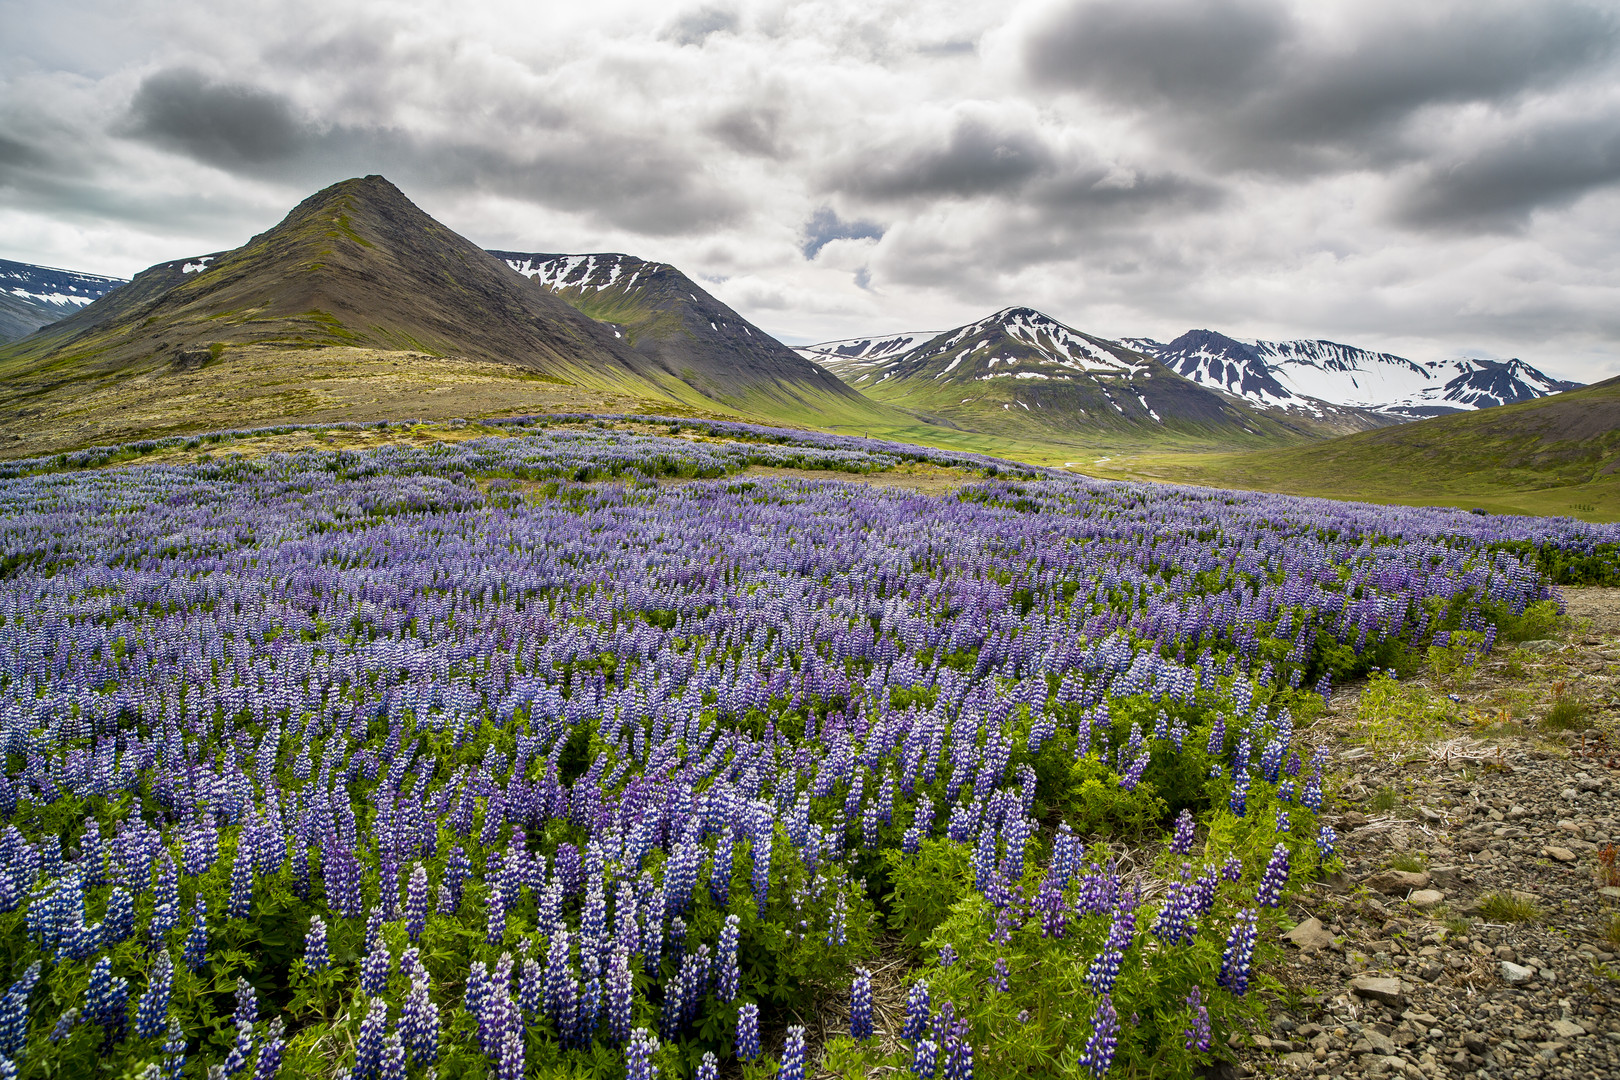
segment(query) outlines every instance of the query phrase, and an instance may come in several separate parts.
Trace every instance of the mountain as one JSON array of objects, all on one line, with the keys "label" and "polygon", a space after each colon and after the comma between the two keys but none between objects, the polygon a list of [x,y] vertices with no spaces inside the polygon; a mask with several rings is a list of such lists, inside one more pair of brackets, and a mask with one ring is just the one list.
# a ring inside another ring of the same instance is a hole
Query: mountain
[{"label": "mountain", "polygon": [[1153,436],[1171,433],[1201,438],[1273,439],[1322,433],[1315,419],[1271,416],[1185,378],[1151,356],[1116,342],[1075,330],[1042,313],[1026,307],[1012,307],[952,331],[850,339],[801,348],[799,354],[818,363],[877,400],[981,430],[1035,426],[1053,432]]},{"label": "mountain", "polygon": [[672,270],[648,274],[665,292],[643,296],[623,327],[593,317],[428,216],[380,175],[336,183],[301,202],[282,222],[234,250],[163,263],[28,339],[0,348],[0,415],[4,420],[6,400],[61,391],[86,380],[154,377],[204,366],[241,350],[362,349],[505,365],[514,377],[585,388],[656,408],[671,405],[725,414],[739,411],[815,423],[828,402],[844,408],[865,402],[773,341],[738,359],[721,348],[677,347],[664,339],[680,337],[700,313],[726,319],[740,340],[762,335],[713,299],[674,304],[666,293],[685,278]]},{"label": "mountain", "polygon": [[822,367],[801,357],[703,290],[675,266],[617,253],[567,254],[494,251],[489,252],[519,274],[545,287],[588,317],[612,328],[637,354],[666,373],[680,377],[712,399],[742,411],[871,408],[862,397]]},{"label": "mountain", "polygon": [[1517,359],[1504,362],[1468,359],[1420,363],[1398,356],[1322,340],[1272,341],[1242,341],[1208,330],[1193,330],[1169,343],[1130,338],[1129,344],[1157,357],[1186,378],[1238,395],[1260,408],[1310,412],[1334,408],[1358,410],[1399,421],[1536,399],[1578,385],[1553,378]]},{"label": "mountain", "polygon": [[1620,378],[1523,402],[1457,412],[1302,446],[1173,460],[1162,454],[1137,477],[1353,499],[1481,507],[1500,512],[1583,515],[1600,521],[1620,517]]},{"label": "mountain", "polygon": [[126,283],[125,279],[107,277],[0,259],[0,343],[18,339],[79,310],[112,290]]}]

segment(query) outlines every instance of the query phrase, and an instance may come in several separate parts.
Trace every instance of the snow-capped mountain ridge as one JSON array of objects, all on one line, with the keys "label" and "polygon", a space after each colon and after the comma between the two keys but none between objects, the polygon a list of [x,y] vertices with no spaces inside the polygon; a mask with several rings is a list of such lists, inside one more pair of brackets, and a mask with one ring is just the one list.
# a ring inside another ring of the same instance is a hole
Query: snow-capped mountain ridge
[{"label": "snow-capped mountain ridge", "polygon": [[1425,362],[1321,339],[1285,341],[1239,340],[1208,330],[1193,330],[1167,344],[1145,339],[1131,339],[1132,345],[1160,359],[1183,376],[1241,397],[1262,408],[1319,411],[1323,405],[1366,410],[1399,420],[1488,407],[1545,396],[1579,385],[1554,378],[1520,360],[1494,361],[1468,358]]},{"label": "snow-capped mountain ridge", "polygon": [[124,279],[108,277],[0,259],[0,342],[16,339],[78,311],[112,290],[127,283]]}]

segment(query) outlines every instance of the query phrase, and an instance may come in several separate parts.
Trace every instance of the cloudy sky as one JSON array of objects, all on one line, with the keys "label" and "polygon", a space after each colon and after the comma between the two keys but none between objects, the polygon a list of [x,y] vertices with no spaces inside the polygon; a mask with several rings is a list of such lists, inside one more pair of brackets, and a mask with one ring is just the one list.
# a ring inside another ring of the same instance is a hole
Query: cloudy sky
[{"label": "cloudy sky", "polygon": [[1419,357],[1520,356],[1555,374],[1590,381],[1620,374],[1620,7],[1590,0],[1035,0],[1031,3],[801,0],[414,3],[337,0],[0,1],[0,257],[126,276],[154,262],[233,246],[274,223],[304,195],[337,179],[379,171],[435,216],[485,246],[540,251],[620,250],[676,263],[761,326],[791,342],[956,325],[1011,303],[1031,304],[1091,333],[1169,337],[1196,326],[1252,337],[1327,337]]}]

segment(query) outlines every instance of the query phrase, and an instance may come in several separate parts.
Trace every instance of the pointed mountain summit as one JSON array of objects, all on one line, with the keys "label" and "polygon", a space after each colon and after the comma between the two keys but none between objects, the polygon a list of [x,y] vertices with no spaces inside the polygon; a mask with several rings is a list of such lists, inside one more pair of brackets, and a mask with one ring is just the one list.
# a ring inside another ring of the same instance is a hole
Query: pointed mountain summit
[{"label": "pointed mountain summit", "polygon": [[[528,276],[431,218],[380,175],[337,183],[305,199],[281,222],[237,249],[157,264],[89,306],[25,340],[0,349],[0,375],[11,378],[18,393],[61,393],[80,380],[115,380],[197,370],[226,355],[253,356],[264,379],[273,379],[279,357],[341,347],[361,350],[361,362],[386,363],[389,354],[516,367],[508,377],[585,390],[636,410],[681,408],[809,423],[893,421],[897,415],[867,401],[709,296],[674,268],[621,256],[588,258],[586,265],[609,278],[630,266],[630,274],[595,289],[573,281],[559,290]],[[482,409],[478,393],[466,390],[469,412]],[[510,262],[563,259],[578,257],[513,257]],[[504,378],[489,371],[477,379]]]},{"label": "pointed mountain summit", "polygon": [[1123,344],[1076,330],[1030,307],[1010,307],[971,324],[938,334],[900,334],[830,342],[800,349],[800,354],[825,366],[859,390],[885,403],[946,418],[965,427],[1010,431],[1031,425],[1070,436],[1091,432],[1156,438],[1168,432],[1215,440],[1290,437],[1306,433],[1288,421],[1264,416],[1247,406],[1185,379],[1161,362]]},{"label": "pointed mountain summit", "polygon": [[46,338],[100,367],[153,361],[208,345],[257,344],[314,347],[344,345],[419,352],[512,363],[564,381],[620,386],[639,384],[644,364],[615,337],[421,211],[385,178],[370,176],[336,183],[303,201],[279,224],[235,250],[160,264],[136,276],[131,283],[50,328]]},{"label": "pointed mountain summit", "polygon": [[809,362],[709,294],[674,266],[619,253],[567,254],[490,251],[510,268],[545,288],[588,317],[609,327],[639,355],[669,377],[683,379],[707,396],[739,410],[782,414],[784,409],[870,409],[870,403],[815,363]]}]

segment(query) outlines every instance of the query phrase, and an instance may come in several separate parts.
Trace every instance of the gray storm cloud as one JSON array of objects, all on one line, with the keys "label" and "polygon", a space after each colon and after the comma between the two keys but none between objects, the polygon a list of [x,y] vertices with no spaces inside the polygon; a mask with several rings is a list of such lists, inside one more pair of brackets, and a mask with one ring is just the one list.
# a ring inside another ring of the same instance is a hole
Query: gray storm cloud
[{"label": "gray storm cloud", "polygon": [[240,6],[164,0],[134,6],[88,0],[71,14],[37,5],[16,10],[0,47],[0,225],[8,257],[126,275],[153,261],[239,244],[319,185],[380,171],[458,230],[491,246],[544,250],[627,250],[681,264],[768,328],[797,341],[956,324],[1009,303],[1029,303],[1102,335],[1174,335],[1195,324],[1242,335],[1333,337],[1432,359],[1484,347],[1580,378],[1620,372],[1620,135],[1620,11],[1593,0],[1427,0],[1024,0],[947,0],[924,9],[901,0],[741,0],[675,5],[626,0],[562,7],[495,0],[476,10],[409,2],[382,9],[343,0],[245,0]]}]

